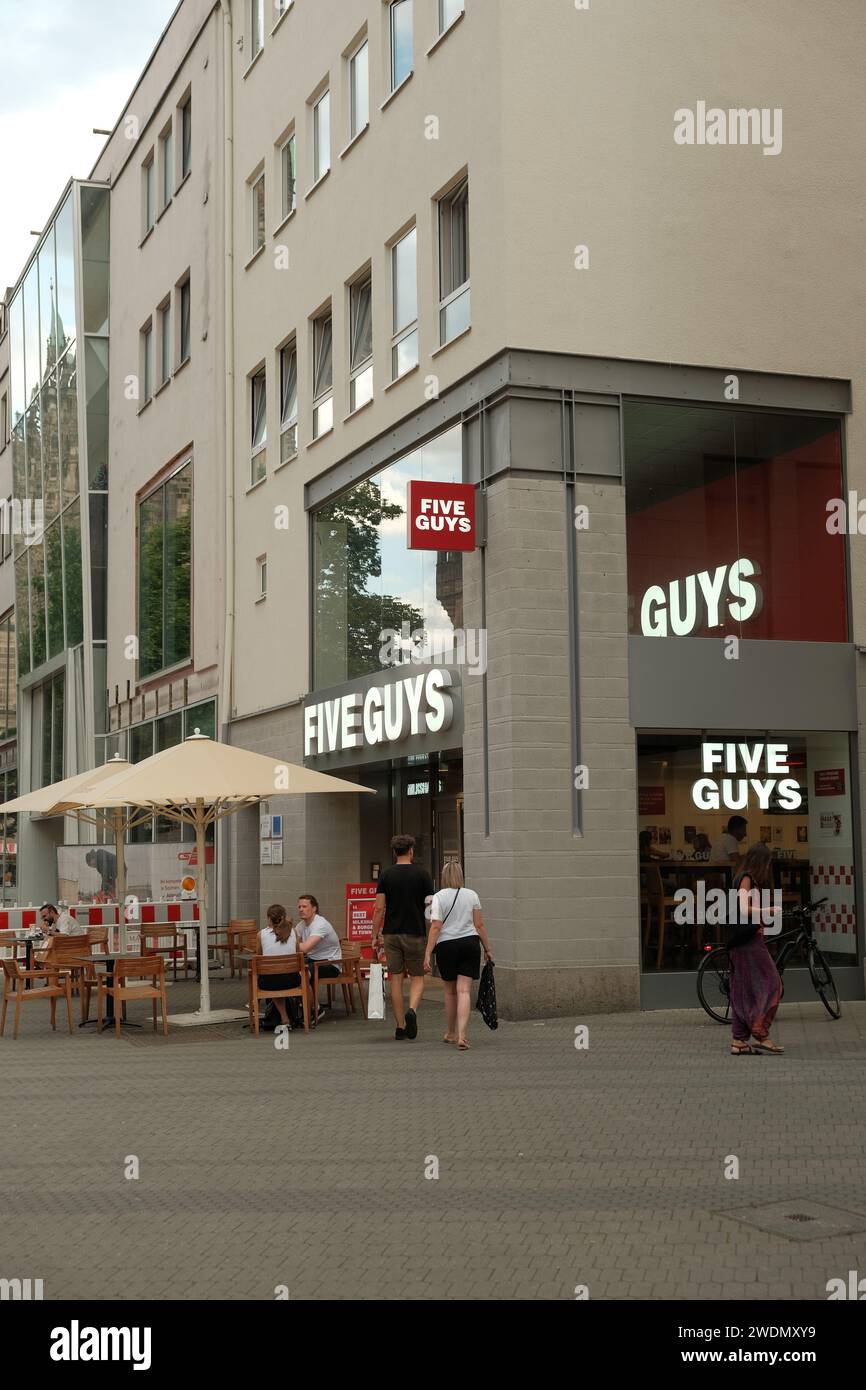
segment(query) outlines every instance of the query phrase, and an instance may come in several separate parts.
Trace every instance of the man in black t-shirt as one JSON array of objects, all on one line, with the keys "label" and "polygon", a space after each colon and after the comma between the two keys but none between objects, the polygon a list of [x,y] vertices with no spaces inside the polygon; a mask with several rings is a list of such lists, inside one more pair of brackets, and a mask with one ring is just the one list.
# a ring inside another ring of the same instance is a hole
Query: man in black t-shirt
[{"label": "man in black t-shirt", "polygon": [[[395,1039],[417,1037],[417,1013],[424,991],[424,958],[428,926],[424,908],[434,892],[434,886],[428,871],[413,863],[415,844],[414,837],[399,834],[390,841],[396,863],[381,874],[378,885],[373,919],[372,942],[375,953],[383,937],[396,1027]],[[404,1012],[403,987],[403,971],[410,975],[410,1008]]]}]

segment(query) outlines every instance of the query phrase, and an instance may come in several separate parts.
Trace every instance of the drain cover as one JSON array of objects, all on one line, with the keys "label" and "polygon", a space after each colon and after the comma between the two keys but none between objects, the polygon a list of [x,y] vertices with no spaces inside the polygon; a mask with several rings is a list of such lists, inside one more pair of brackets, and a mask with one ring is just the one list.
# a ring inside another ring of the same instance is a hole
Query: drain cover
[{"label": "drain cover", "polygon": [[817,1240],[866,1230],[866,1214],[835,1208],[818,1202],[799,1202],[793,1211],[791,1201],[780,1201],[757,1206],[718,1212],[718,1216],[753,1226],[767,1233],[798,1241]]}]

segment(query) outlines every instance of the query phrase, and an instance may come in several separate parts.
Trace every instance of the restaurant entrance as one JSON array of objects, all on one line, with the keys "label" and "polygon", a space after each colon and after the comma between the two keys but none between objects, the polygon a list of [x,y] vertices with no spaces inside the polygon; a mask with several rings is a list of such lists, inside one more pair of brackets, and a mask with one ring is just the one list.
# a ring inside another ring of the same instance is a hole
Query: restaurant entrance
[{"label": "restaurant entrance", "polygon": [[361,876],[377,879],[377,869],[383,869],[391,863],[390,838],[399,833],[412,835],[416,840],[415,860],[430,872],[438,889],[444,864],[454,860],[463,861],[463,751],[459,749],[365,766],[358,770],[359,780],[378,791],[377,797],[363,797],[360,809]]}]

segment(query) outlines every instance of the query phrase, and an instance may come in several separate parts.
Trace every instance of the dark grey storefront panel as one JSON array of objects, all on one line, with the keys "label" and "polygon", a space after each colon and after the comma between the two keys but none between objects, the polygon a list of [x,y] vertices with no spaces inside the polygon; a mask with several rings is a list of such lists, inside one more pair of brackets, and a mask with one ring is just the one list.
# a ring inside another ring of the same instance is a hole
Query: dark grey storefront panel
[{"label": "dark grey storefront panel", "polygon": [[850,644],[741,641],[738,660],[726,660],[722,640],[694,638],[657,638],[637,636],[629,638],[630,711],[633,726],[642,729],[768,729],[857,731],[855,648]]},{"label": "dark grey storefront panel", "polygon": [[462,687],[463,673],[461,668],[445,664],[438,666],[408,664],[356,678],[348,683],[311,693],[303,702],[304,712],[312,705],[337,700],[346,695],[365,695],[370,688],[390,686],[411,676],[425,676],[432,669],[447,671],[452,682],[448,691],[452,701],[453,717],[448,728],[434,734],[408,735],[398,740],[354,747],[331,753],[314,754],[304,758],[305,765],[321,771],[328,771],[437,752],[462,747],[464,728]]},{"label": "dark grey storefront panel", "polygon": [[[647,972],[641,974],[641,1009],[648,1010],[695,1008],[701,1010],[700,1020],[711,1027],[711,1021],[701,1008],[697,994],[697,972]],[[784,1024],[786,1015],[785,1005],[796,1003],[818,1003],[808,970],[799,966],[789,966],[784,973],[784,996],[779,1017],[780,1024]],[[864,1000],[864,973],[862,967],[857,965],[844,966],[832,962],[831,968],[841,1001]],[[725,1025],[716,1024],[721,1040],[725,1040]]]}]

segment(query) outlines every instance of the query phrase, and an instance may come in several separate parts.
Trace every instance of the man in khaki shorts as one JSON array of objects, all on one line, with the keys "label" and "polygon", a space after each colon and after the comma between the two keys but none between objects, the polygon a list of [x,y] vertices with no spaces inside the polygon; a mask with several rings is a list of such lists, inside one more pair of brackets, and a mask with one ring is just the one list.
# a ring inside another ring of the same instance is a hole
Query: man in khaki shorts
[{"label": "man in khaki shorts", "polygon": [[[415,844],[414,837],[399,834],[390,841],[395,863],[380,875],[375,905],[372,932],[372,944],[375,953],[383,938],[390,983],[391,1000],[396,1024],[395,1039],[414,1039],[417,1035],[417,1013],[424,991],[424,959],[428,924],[425,917],[425,904],[432,897],[434,886],[428,871],[413,863]],[[403,991],[403,971],[410,975],[410,1008],[404,1012]]]}]

